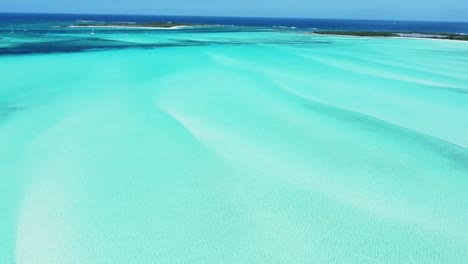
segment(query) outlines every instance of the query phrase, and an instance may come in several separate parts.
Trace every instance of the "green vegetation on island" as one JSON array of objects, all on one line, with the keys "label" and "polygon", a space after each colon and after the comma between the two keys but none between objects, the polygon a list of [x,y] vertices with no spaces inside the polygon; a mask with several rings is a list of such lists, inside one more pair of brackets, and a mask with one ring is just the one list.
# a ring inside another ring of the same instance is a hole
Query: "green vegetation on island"
[{"label": "green vegetation on island", "polygon": [[449,33],[444,33],[422,32],[399,32],[377,31],[351,31],[329,30],[318,30],[313,32],[314,34],[327,35],[353,36],[364,37],[397,37],[418,38],[441,39],[455,40],[468,41],[468,35],[463,34]]},{"label": "green vegetation on island", "polygon": [[90,22],[81,22],[83,23],[78,23],[70,26],[75,27],[136,27],[159,28],[173,28],[185,26],[202,26],[199,24],[185,23],[163,22],[141,22],[137,23],[133,22],[94,22],[96,23]]},{"label": "green vegetation on island", "polygon": [[392,32],[374,31],[350,31],[330,30],[320,30],[318,31],[317,31],[312,32],[316,34],[329,35],[334,35],[355,36],[362,36],[381,37],[398,37],[397,33]]}]

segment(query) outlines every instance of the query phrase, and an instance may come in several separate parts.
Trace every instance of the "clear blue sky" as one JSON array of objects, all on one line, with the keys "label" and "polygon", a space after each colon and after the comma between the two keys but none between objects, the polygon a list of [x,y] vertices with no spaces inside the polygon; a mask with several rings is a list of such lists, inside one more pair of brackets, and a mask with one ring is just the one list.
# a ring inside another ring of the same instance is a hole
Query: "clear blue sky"
[{"label": "clear blue sky", "polygon": [[203,15],[236,16],[297,17],[375,19],[432,20],[461,21],[468,21],[468,0],[389,0],[385,1],[377,0],[279,0],[274,1],[260,0],[200,0],[196,1],[180,0],[72,0],[0,0],[0,12],[74,13],[129,14],[181,15]]}]

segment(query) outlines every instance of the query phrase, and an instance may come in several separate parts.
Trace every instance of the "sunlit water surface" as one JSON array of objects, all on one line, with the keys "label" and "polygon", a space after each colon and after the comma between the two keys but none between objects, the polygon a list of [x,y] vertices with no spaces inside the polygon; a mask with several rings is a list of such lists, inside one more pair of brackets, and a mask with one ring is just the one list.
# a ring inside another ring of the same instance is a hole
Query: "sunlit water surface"
[{"label": "sunlit water surface", "polygon": [[18,27],[14,34],[4,31],[0,37],[0,262],[21,264],[90,263],[329,263],[468,263],[468,42],[435,40],[336,37],[311,35],[306,31],[257,28],[214,28],[171,30],[98,30],[92,36],[89,29],[62,31],[57,29],[25,31]]}]

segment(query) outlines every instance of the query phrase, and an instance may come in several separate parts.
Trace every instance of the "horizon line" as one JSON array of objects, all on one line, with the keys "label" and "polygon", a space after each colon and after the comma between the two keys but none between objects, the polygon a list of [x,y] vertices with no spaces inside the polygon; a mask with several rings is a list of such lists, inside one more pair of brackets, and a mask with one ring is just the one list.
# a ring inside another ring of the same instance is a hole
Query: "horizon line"
[{"label": "horizon line", "polygon": [[52,12],[28,12],[10,11],[5,12],[0,12],[0,14],[22,14],[29,15],[27,14],[46,15],[96,15],[119,16],[156,16],[179,17],[188,17],[227,18],[247,18],[270,19],[308,19],[312,20],[316,19],[331,20],[343,20],[366,21],[388,21],[411,22],[430,22],[453,23],[468,23],[468,21],[462,21],[430,20],[426,20],[390,19],[367,19],[345,18],[314,17],[293,17],[271,16],[247,16],[225,15],[221,16],[211,15],[179,15],[157,14],[145,14],[105,13],[72,13],[66,12],[62,13]]}]

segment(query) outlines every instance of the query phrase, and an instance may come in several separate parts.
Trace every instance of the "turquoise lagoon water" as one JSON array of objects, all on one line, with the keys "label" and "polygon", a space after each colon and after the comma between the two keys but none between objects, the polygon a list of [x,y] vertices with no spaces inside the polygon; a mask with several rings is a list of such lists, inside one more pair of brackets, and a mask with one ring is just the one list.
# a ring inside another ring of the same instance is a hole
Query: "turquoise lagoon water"
[{"label": "turquoise lagoon water", "polygon": [[97,31],[94,37],[83,31],[2,34],[1,38],[0,79],[0,263],[88,263],[468,263],[468,43],[451,41],[320,36],[291,31],[239,28],[226,30]]}]

